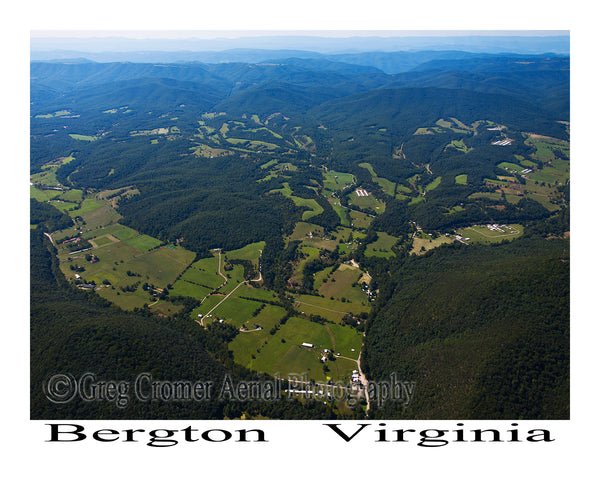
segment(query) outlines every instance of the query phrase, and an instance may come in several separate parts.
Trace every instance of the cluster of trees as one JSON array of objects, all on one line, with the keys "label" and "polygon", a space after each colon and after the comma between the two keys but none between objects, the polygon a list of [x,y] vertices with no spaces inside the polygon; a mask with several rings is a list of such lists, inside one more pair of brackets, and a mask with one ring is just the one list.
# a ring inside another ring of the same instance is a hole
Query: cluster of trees
[{"label": "cluster of trees", "polygon": [[65,213],[60,211],[48,203],[40,202],[34,199],[30,199],[30,224],[35,225],[47,232],[53,232],[67,228],[73,225],[72,219]]}]

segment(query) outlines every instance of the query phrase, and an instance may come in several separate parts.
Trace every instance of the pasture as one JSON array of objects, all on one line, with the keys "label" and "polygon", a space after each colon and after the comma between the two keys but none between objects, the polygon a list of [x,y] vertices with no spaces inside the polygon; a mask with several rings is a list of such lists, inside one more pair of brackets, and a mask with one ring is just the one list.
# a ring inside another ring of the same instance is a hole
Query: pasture
[{"label": "pasture", "polygon": [[[270,333],[271,329],[277,326],[286,314],[285,310],[280,307],[272,305],[266,305],[257,316],[248,318],[244,324],[249,331],[241,332],[229,343],[229,348],[233,353],[235,361],[241,365],[248,366],[252,360],[252,355],[256,355],[266,341],[273,337]],[[254,324],[262,326],[260,330],[255,329]]]},{"label": "pasture", "polygon": [[57,197],[61,195],[61,191],[55,190],[51,190],[39,189],[32,185],[30,187],[30,197],[36,200],[41,202],[45,202],[49,200]]},{"label": "pasture", "polygon": [[433,190],[439,186],[441,182],[442,178],[441,176],[438,176],[430,183],[425,187],[425,191],[427,192]]},{"label": "pasture", "polygon": [[457,175],[455,178],[455,183],[459,185],[467,185],[467,178],[468,178],[467,174],[460,174],[462,175]]},{"label": "pasture", "polygon": [[370,215],[360,211],[352,210],[351,212],[347,212],[347,214],[350,218],[351,222],[351,226],[352,226],[358,229],[367,229],[373,220],[374,217],[370,216]]},{"label": "pasture", "polygon": [[312,295],[295,295],[295,308],[307,315],[313,314],[322,316],[332,322],[340,323],[343,316],[347,313],[352,313],[356,314],[368,311],[370,306],[360,303],[347,301],[343,302],[339,300]]},{"label": "pasture", "polygon": [[194,298],[198,300],[201,300],[211,293],[212,289],[181,279],[177,280],[170,291],[170,296],[181,296]]},{"label": "pasture", "polygon": [[447,243],[451,243],[454,241],[454,237],[447,237],[443,235],[436,238],[433,238],[427,234],[421,231],[421,235],[415,235],[410,253],[411,254],[421,255],[428,251]]},{"label": "pasture", "polygon": [[335,198],[331,197],[327,200],[338,215],[340,219],[341,224],[344,226],[349,226],[350,224],[346,212],[346,208],[341,205],[339,200]]},{"label": "pasture", "polygon": [[348,204],[352,206],[356,206],[363,209],[371,209],[377,213],[383,213],[385,210],[385,203],[381,202],[367,191],[368,195],[359,195],[356,190],[348,196]]},{"label": "pasture", "polygon": [[399,238],[390,235],[384,232],[377,232],[378,237],[376,241],[372,243],[367,245],[365,252],[365,256],[374,256],[379,257],[388,258],[395,255],[392,250],[392,246],[393,246],[398,242]]},{"label": "pasture", "polygon": [[293,232],[289,238],[292,241],[301,241],[307,238],[312,234],[314,236],[320,236],[324,233],[323,227],[305,222],[298,222],[295,227]]},{"label": "pasture", "polygon": [[318,290],[319,294],[327,298],[333,298],[337,300],[345,299],[355,303],[367,305],[368,301],[366,296],[357,285],[360,278],[362,277],[363,273],[359,268],[346,264],[341,264],[336,271],[324,277]]},{"label": "pasture", "polygon": [[99,138],[95,136],[84,135],[80,134],[69,134],[69,136],[75,140],[85,141],[92,142],[90,141],[95,141]]},{"label": "pasture", "polygon": [[185,271],[181,277],[181,279],[213,289],[218,287],[226,280],[218,274],[219,262],[219,256],[215,256],[199,260],[194,263]]},{"label": "pasture", "polygon": [[226,258],[231,260],[235,259],[240,260],[248,260],[252,261],[256,265],[258,265],[258,261],[260,257],[261,252],[265,246],[265,241],[249,244],[239,249],[231,251],[225,253]]},{"label": "pasture", "polygon": [[509,225],[500,225],[498,229],[492,230],[485,225],[476,225],[459,230],[457,231],[465,240],[468,238],[467,242],[471,243],[475,242],[480,243],[494,243],[501,242],[505,240],[512,240],[519,237],[523,234],[523,226],[518,224],[513,224]]},{"label": "pasture", "polygon": [[[279,373],[283,378],[291,374],[306,374],[311,379],[318,381],[326,381],[328,376],[334,381],[348,378],[352,370],[356,369],[356,363],[340,358],[327,362],[328,372],[324,372],[324,365],[320,358],[324,349],[337,352],[344,356],[357,359],[362,340],[361,334],[348,327],[329,324],[321,325],[302,318],[292,317],[275,332],[270,338],[266,338],[254,354],[255,358],[250,357],[249,368],[271,374]],[[243,342],[247,340],[237,338],[249,334],[239,334],[234,341]],[[304,343],[313,344],[312,348],[300,346]]]},{"label": "pasture", "polygon": [[353,175],[349,173],[338,172],[334,171],[330,171],[323,174],[324,178],[323,185],[324,189],[332,191],[337,191],[341,190],[347,186],[353,184],[355,180]]}]

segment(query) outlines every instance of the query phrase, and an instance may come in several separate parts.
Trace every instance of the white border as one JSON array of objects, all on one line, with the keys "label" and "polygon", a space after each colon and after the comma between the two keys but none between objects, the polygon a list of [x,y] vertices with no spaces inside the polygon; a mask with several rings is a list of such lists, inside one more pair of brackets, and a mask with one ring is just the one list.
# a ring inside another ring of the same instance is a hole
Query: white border
[{"label": "white border", "polygon": [[[272,439],[267,445],[193,444],[158,450],[140,445],[104,444],[91,447],[88,443],[61,445],[46,444],[47,432],[44,422],[28,421],[28,295],[14,295],[18,285],[28,284],[27,250],[27,213],[21,209],[8,215],[8,230],[3,236],[3,264],[7,267],[2,282],[2,299],[15,307],[4,311],[2,362],[4,368],[2,404],[5,471],[39,474],[47,478],[125,476],[124,472],[153,477],[191,475],[199,477],[216,473],[228,477],[260,478],[358,475],[363,476],[413,475],[470,478],[480,477],[495,478],[535,476],[562,478],[591,465],[593,456],[588,449],[594,444],[596,386],[595,361],[597,318],[591,299],[596,298],[594,275],[589,283],[585,275],[597,267],[597,221],[595,192],[597,180],[597,73],[590,67],[596,62],[596,16],[578,2],[528,2],[509,0],[500,3],[462,0],[417,2],[314,0],[293,3],[266,0],[214,2],[164,1],[131,2],[108,0],[84,5],[81,1],[56,0],[52,2],[30,1],[3,15],[3,46],[11,52],[3,69],[3,101],[2,130],[6,145],[11,145],[3,160],[12,174],[4,180],[17,186],[9,189],[4,208],[29,202],[18,186],[28,180],[28,111],[28,46],[30,30],[123,30],[130,29],[153,30],[402,30],[427,29],[494,30],[517,29],[570,30],[572,43],[573,98],[572,109],[573,210],[572,247],[572,420],[564,422],[521,422],[550,429],[557,440],[551,444],[461,444],[429,449],[407,444],[363,442],[362,435],[350,444],[333,439],[319,422],[252,422],[252,428],[264,428]],[[92,428],[125,428],[134,425],[150,429],[162,427],[163,422],[94,422],[82,422]],[[420,425],[437,428],[454,427],[456,422],[416,422]],[[493,428],[497,422],[474,422],[481,428]],[[193,422],[167,422],[167,426],[186,426]],[[385,422],[394,425],[407,422]]]}]

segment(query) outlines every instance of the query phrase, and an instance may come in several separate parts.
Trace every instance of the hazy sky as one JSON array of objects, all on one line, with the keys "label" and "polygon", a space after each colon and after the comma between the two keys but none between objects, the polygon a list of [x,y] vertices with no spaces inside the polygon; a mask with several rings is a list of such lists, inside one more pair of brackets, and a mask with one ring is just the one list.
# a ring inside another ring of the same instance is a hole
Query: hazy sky
[{"label": "hazy sky", "polygon": [[410,36],[445,36],[478,35],[488,36],[493,35],[538,36],[568,35],[568,31],[560,30],[429,30],[196,30],[62,30],[34,30],[30,32],[32,38],[86,38],[119,37],[137,39],[195,39],[233,38],[276,35],[293,35],[334,37],[338,38],[360,36],[395,37]]}]

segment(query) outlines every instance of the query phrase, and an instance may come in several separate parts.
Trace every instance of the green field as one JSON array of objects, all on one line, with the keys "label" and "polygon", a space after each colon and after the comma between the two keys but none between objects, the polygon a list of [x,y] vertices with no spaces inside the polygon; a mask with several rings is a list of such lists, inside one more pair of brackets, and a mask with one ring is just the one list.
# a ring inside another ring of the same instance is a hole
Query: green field
[{"label": "green field", "polygon": [[53,166],[55,167],[45,168],[40,172],[34,174],[30,176],[30,182],[34,184],[39,184],[47,186],[55,186],[60,185],[56,177],[56,171],[58,167]]},{"label": "green field", "polygon": [[317,292],[327,298],[333,298],[339,300],[343,298],[353,302],[360,303],[367,305],[368,301],[366,296],[357,285],[359,279],[362,277],[363,273],[360,269],[346,264],[341,264],[338,269],[327,277],[320,276],[321,283]]},{"label": "green field", "polygon": [[363,212],[359,212],[354,210],[346,214],[350,216],[352,226],[358,229],[367,229],[373,220],[373,217]]},{"label": "green field", "polygon": [[260,288],[257,288],[247,284],[246,285],[239,287],[232,296],[239,297],[243,297],[250,298],[258,300],[271,301],[278,301],[278,297],[274,292]]},{"label": "green field", "polygon": [[326,190],[335,191],[341,190],[345,187],[354,183],[354,177],[351,173],[347,173],[332,171],[330,171],[323,174],[324,177],[323,186]]},{"label": "green field", "polygon": [[[286,314],[285,310],[281,307],[270,305],[266,305],[257,316],[249,318],[245,325],[249,331],[239,333],[229,345],[229,349],[233,352],[235,361],[241,365],[248,366],[252,363],[252,355],[256,356],[257,352],[268,339],[273,338],[269,331],[276,326]],[[260,325],[262,329],[256,331],[254,324]]]},{"label": "green field", "polygon": [[430,191],[436,188],[440,185],[442,178],[443,177],[439,176],[437,178],[430,183],[425,187],[425,191]]},{"label": "green field", "polygon": [[378,213],[383,213],[385,210],[385,203],[378,200],[371,193],[367,196],[360,196],[354,191],[349,195],[349,199],[348,204],[352,206],[356,206],[363,209],[369,208]]},{"label": "green field", "polygon": [[503,162],[499,164],[498,163],[497,167],[510,172],[515,172],[519,173],[526,168],[523,166],[508,162]]},{"label": "green field", "polygon": [[511,224],[506,227],[500,226],[503,231],[495,231],[488,229],[488,227],[484,225],[477,225],[458,230],[458,233],[469,243],[475,242],[480,243],[494,243],[501,242],[505,240],[511,240],[522,236],[523,232],[523,226],[516,224]]},{"label": "green field", "polygon": [[[534,181],[543,182],[550,184],[564,184],[569,177],[569,175],[566,171],[557,169],[553,166],[549,166],[545,165],[543,169],[532,172],[526,175],[527,177]],[[553,164],[559,161],[554,161]]]},{"label": "green field", "polygon": [[296,206],[306,207],[310,210],[303,211],[302,220],[305,221],[309,219],[322,213],[324,209],[313,199],[306,199],[294,196],[290,196],[290,197]]},{"label": "green field", "polygon": [[452,140],[450,144],[448,144],[446,148],[450,147],[455,149],[464,153],[468,153],[472,148],[467,147],[464,143],[462,139],[460,140]]},{"label": "green field", "polygon": [[85,141],[96,141],[98,138],[99,137],[86,135],[76,134],[69,134],[70,137],[76,140]]},{"label": "green field", "polygon": [[230,297],[222,303],[212,312],[213,316],[232,324],[238,328],[245,324],[249,329],[253,322],[250,320],[254,319],[253,314],[262,304],[261,302],[244,299],[236,297]]},{"label": "green field", "polygon": [[202,259],[192,264],[181,277],[184,280],[214,289],[220,286],[226,280],[218,274],[219,257],[217,256]]},{"label": "green field", "polygon": [[154,238],[147,235],[140,234],[132,238],[124,241],[128,244],[135,248],[141,252],[146,252],[161,245],[163,243],[159,240]]},{"label": "green field", "polygon": [[106,234],[94,238],[90,241],[98,247],[104,246],[115,242],[115,237],[111,237],[113,236]]},{"label": "green field", "polygon": [[567,142],[554,138],[537,135],[530,135],[525,142],[526,145],[531,145],[536,149],[535,158],[545,163],[550,162],[556,159],[556,155],[554,154],[553,149],[560,149],[568,158],[570,154],[570,148]]},{"label": "green field", "polygon": [[103,206],[103,204],[94,199],[90,198],[85,198],[81,204],[80,208],[79,208],[71,213],[71,216],[82,216],[95,210]]},{"label": "green field", "polygon": [[67,202],[56,199],[52,199],[48,201],[51,205],[63,212],[70,212],[75,210],[79,207],[79,203]]},{"label": "green field", "polygon": [[320,236],[323,234],[323,227],[312,224],[305,222],[298,222],[295,227],[294,231],[289,237],[291,241],[299,240],[301,241],[307,238],[312,233],[313,235]]},{"label": "green field", "polygon": [[[325,373],[320,357],[324,349],[333,350],[332,335],[336,345],[336,353],[338,342],[343,349],[342,356],[345,353],[358,355],[361,343],[361,334],[347,327],[317,324],[301,318],[292,317],[273,335],[263,343],[248,366],[255,370],[265,372],[273,375],[279,373],[283,378],[291,374],[307,374],[309,378],[319,381],[325,381],[328,376],[335,381],[348,377],[352,370],[356,368],[356,362],[340,362],[345,368],[340,369],[332,367],[335,362],[328,362],[329,373]],[[314,344],[313,348],[301,347],[302,343]],[[351,348],[355,348],[355,352],[351,352]]]},{"label": "green field", "polygon": [[262,169],[266,169],[278,163],[278,160],[276,159],[272,159],[274,160],[271,160],[266,163],[261,165],[260,168]]},{"label": "green field", "polygon": [[424,253],[439,246],[447,243],[451,243],[454,241],[454,237],[447,237],[443,235],[436,238],[433,238],[427,234],[421,231],[421,235],[415,235],[410,253],[419,255]]},{"label": "green field", "polygon": [[467,185],[467,180],[468,176],[465,174],[460,174],[462,175],[457,175],[455,178],[455,183],[461,185]]},{"label": "green field", "polygon": [[369,310],[369,306],[361,303],[353,302],[343,302],[339,300],[312,295],[297,295],[295,298],[296,309],[308,315],[312,314],[319,315],[333,322],[337,323],[341,322],[342,317],[347,313],[352,313],[356,314]]},{"label": "green field", "polygon": [[82,190],[75,189],[71,189],[62,193],[59,198],[64,201],[78,203],[82,202],[84,193]]},{"label": "green field", "polygon": [[244,270],[242,265],[234,265],[233,270],[225,271],[224,274],[227,277],[228,281],[218,289],[218,293],[227,294],[234,290],[240,283],[244,281]]},{"label": "green field", "polygon": [[265,242],[261,241],[247,245],[239,249],[231,251],[225,253],[225,256],[229,259],[248,260],[252,261],[257,264],[260,257],[260,252],[265,248]]},{"label": "green field", "polygon": [[396,244],[399,238],[390,235],[384,232],[377,232],[378,237],[376,241],[368,245],[365,251],[365,256],[371,256],[382,257],[387,258],[395,255],[392,251],[392,246]]},{"label": "green field", "polygon": [[41,202],[44,202],[61,195],[61,191],[53,190],[44,190],[36,188],[32,185],[30,188],[30,197]]},{"label": "green field", "polygon": [[170,291],[170,296],[181,296],[194,298],[200,300],[207,296],[212,290],[210,288],[195,284],[182,279],[179,279],[173,286],[173,287]]},{"label": "green field", "polygon": [[339,200],[335,198],[328,198],[328,201],[332,207],[336,212],[340,219],[341,224],[344,226],[349,226],[350,224],[346,212],[346,208],[341,205]]},{"label": "green field", "polygon": [[150,283],[161,286],[165,286],[170,283],[173,283],[179,274],[193,261],[195,254],[180,247],[174,248],[163,247],[144,254],[139,255],[132,259],[128,264],[129,269],[139,274],[144,278],[147,278]]}]

